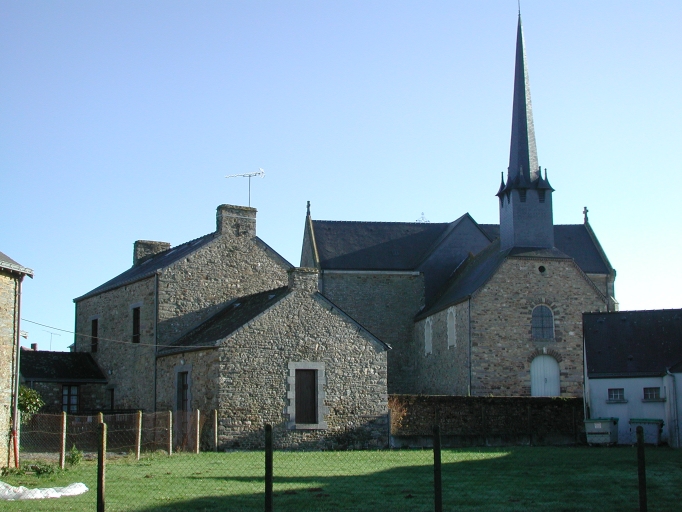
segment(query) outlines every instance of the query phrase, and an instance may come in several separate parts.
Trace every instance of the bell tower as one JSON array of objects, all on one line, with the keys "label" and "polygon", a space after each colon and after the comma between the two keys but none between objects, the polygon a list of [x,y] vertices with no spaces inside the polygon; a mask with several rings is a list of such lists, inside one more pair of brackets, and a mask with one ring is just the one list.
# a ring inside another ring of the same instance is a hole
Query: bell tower
[{"label": "bell tower", "polygon": [[552,194],[554,190],[548,182],[546,170],[543,178],[538,162],[532,113],[531,98],[521,20],[519,13],[517,33],[512,123],[509,164],[506,184],[503,175],[500,188],[496,195],[499,199],[500,217],[500,234],[501,250],[517,247],[534,248],[552,248],[554,244],[554,235],[552,205]]}]

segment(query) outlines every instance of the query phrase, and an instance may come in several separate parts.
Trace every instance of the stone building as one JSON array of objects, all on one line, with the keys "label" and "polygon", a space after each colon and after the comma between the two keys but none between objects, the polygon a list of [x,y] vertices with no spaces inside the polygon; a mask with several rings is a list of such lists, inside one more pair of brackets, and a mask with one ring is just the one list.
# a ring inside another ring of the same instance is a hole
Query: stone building
[{"label": "stone building", "polygon": [[521,20],[518,24],[509,170],[497,193],[500,225],[478,225],[468,213],[450,223],[343,222],[313,220],[308,207],[300,265],[320,270],[320,291],[393,349],[388,354],[389,393],[526,396],[582,396],[583,362],[581,315],[587,311],[608,311],[617,309],[614,292],[615,273],[588,222],[586,209],[582,225],[553,225],[552,187],[538,165]]},{"label": "stone building", "polygon": [[387,398],[386,351],[390,348],[317,291],[318,270],[295,269],[256,236],[256,209],[224,205],[218,207],[216,232],[174,248],[162,242],[136,241],[132,268],[76,300],[76,352],[90,354],[106,375],[106,408],[124,409],[137,408],[147,411],[174,411],[176,420],[176,445],[182,446],[189,410],[219,410],[219,442],[221,447],[262,445],[262,429],[265,421],[273,424],[281,446],[337,446],[341,444],[385,445],[387,441]]},{"label": "stone building", "polygon": [[19,264],[0,251],[0,467],[9,466],[14,463],[14,449],[11,432],[14,426],[13,419],[13,414],[18,386],[18,373],[20,338],[20,310],[22,281],[25,276],[33,277],[33,271]]}]

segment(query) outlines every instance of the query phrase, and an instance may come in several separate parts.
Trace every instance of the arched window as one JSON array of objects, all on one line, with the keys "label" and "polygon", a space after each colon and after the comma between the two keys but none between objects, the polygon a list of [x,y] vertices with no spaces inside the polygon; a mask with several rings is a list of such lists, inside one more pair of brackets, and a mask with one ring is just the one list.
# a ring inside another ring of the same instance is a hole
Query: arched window
[{"label": "arched window", "polygon": [[448,308],[447,319],[447,331],[448,347],[456,347],[456,316],[455,307]]},{"label": "arched window", "polygon": [[553,314],[550,308],[544,305],[540,305],[535,307],[532,313],[532,337],[535,339],[554,339],[554,327]]},{"label": "arched window", "polygon": [[432,321],[430,317],[426,319],[424,326],[425,353],[426,354],[432,354]]},{"label": "arched window", "polygon": [[560,372],[559,363],[552,357],[548,355],[541,355],[536,357],[532,360],[530,369],[531,377],[531,396],[560,396]]}]

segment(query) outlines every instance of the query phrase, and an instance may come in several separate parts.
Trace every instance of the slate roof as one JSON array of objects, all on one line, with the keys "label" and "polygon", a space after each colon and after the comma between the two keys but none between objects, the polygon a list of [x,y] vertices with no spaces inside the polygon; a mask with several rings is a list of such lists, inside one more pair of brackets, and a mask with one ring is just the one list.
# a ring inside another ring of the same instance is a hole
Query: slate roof
[{"label": "slate roof", "polygon": [[414,270],[422,260],[426,252],[449,227],[451,223],[415,223],[381,222],[324,221],[312,220],[321,269],[350,270]]},{"label": "slate roof", "polygon": [[590,378],[658,376],[664,374],[668,368],[682,362],[682,309],[670,309],[672,310],[628,311],[608,313],[583,313],[583,327],[588,375]]},{"label": "slate roof", "polygon": [[[214,232],[161,252],[151,257],[138,265],[134,265],[129,269],[87,293],[73,300],[77,302],[92,296],[153,276],[157,271],[167,267],[176,262],[181,260],[200,248],[206,245],[219,235]],[[293,267],[290,263],[256,236],[255,240],[274,256],[280,259],[285,266]]]},{"label": "slate roof", "polygon": [[106,383],[107,379],[89,353],[81,352],[58,352],[22,350],[20,356],[20,374],[26,381],[89,383]]},{"label": "slate roof", "polygon": [[14,260],[2,252],[0,252],[0,268],[21,273],[30,276],[28,277],[33,277],[33,270],[28,268],[24,267]]},{"label": "slate roof", "polygon": [[285,297],[290,292],[287,286],[258,293],[233,300],[228,303],[214,315],[192,330],[166,346],[159,349],[159,354],[178,352],[188,349],[208,348],[218,346],[219,342]]},{"label": "slate roof", "polygon": [[[554,231],[555,247],[575,260],[575,261],[584,273],[608,274],[612,270],[608,261],[602,256],[600,248],[593,239],[585,224],[579,224],[575,225],[554,225]],[[480,224],[479,227],[492,239],[498,239],[500,230],[498,224]]]},{"label": "slate roof", "polygon": [[213,240],[216,235],[215,233],[211,233],[204,236],[161,252],[151,257],[138,265],[134,265],[124,272],[87,293],[73,300],[77,302],[86,298],[150,277],[154,275],[156,271],[169,266],[187,256],[191,253]]}]

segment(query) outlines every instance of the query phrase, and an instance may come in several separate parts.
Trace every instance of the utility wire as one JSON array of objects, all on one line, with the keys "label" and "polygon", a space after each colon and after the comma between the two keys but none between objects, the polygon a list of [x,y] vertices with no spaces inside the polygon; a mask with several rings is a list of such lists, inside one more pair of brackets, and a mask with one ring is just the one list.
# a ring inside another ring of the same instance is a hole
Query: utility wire
[{"label": "utility wire", "polygon": [[58,328],[22,318],[21,321],[26,322],[51,329],[67,333],[74,334],[86,338],[96,338],[100,341],[109,341],[115,343],[142,346],[161,347],[170,346],[172,345],[161,345],[145,343],[134,343],[131,341],[126,341],[108,338],[98,337],[100,336],[95,337],[91,335],[79,333],[72,331]]}]

